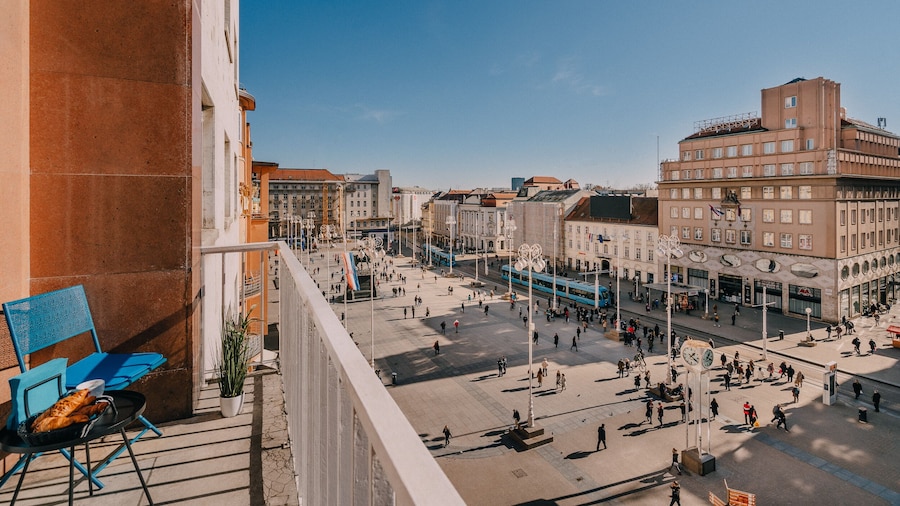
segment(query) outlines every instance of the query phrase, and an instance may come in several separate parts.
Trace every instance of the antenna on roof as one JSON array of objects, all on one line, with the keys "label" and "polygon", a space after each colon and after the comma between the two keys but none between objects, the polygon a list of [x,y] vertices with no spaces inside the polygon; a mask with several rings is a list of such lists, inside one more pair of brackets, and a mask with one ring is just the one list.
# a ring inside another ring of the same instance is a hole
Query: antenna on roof
[{"label": "antenna on roof", "polygon": [[877,120],[878,128],[879,128],[883,129],[887,127],[887,122],[885,117],[878,117]]}]

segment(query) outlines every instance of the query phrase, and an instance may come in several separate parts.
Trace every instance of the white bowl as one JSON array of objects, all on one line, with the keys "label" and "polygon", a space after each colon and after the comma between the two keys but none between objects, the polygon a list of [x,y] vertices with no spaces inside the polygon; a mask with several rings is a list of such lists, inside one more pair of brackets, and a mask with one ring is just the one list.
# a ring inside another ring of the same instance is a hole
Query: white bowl
[{"label": "white bowl", "polygon": [[76,390],[80,390],[87,389],[90,391],[90,395],[93,396],[98,397],[104,393],[105,385],[105,381],[101,379],[95,379],[83,382],[77,385]]}]

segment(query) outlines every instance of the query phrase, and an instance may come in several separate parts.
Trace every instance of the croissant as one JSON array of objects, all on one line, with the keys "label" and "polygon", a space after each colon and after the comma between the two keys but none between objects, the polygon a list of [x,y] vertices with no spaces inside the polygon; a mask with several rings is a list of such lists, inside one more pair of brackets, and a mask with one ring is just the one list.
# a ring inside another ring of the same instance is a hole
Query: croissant
[{"label": "croissant", "polygon": [[46,410],[33,422],[32,427],[37,426],[48,418],[57,417],[65,417],[71,414],[84,404],[89,397],[89,389],[83,389],[60,399],[52,406]]},{"label": "croissant", "polygon": [[87,403],[76,410],[71,416],[75,416],[82,415],[88,417],[98,414],[102,413],[108,406],[108,401],[101,401],[99,402],[88,404]]},{"label": "croissant", "polygon": [[74,415],[76,416],[60,417],[50,417],[46,418],[39,423],[35,422],[32,426],[32,432],[47,432],[53,430],[60,429],[76,423],[84,423],[90,420],[88,417],[83,415]]}]

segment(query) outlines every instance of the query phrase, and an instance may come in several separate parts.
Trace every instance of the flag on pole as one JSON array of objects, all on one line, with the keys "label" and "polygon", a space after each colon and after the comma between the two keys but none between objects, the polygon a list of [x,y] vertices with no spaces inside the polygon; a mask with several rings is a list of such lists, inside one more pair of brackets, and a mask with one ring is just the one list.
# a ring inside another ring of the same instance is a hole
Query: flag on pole
[{"label": "flag on pole", "polygon": [[352,252],[345,252],[341,254],[348,286],[350,290],[355,291],[360,289],[360,284],[357,270]]},{"label": "flag on pole", "polygon": [[604,241],[604,237],[600,234],[597,235],[598,241],[599,243],[603,243]]},{"label": "flag on pole", "polygon": [[716,208],[711,205],[709,205],[710,210],[715,216],[720,217],[725,213],[719,208]]}]

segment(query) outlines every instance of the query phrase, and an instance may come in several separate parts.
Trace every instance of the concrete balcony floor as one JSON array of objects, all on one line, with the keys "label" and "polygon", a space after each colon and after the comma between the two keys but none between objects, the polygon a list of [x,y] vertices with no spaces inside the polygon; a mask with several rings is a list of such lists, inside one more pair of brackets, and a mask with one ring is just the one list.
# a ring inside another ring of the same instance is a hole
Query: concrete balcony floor
[{"label": "concrete balcony floor", "polygon": [[[245,402],[241,413],[233,418],[223,418],[219,412],[218,391],[215,387],[203,389],[198,409],[192,418],[161,424],[162,438],[149,433],[133,446],[137,458],[155,504],[228,505],[277,505],[298,503],[287,440],[280,375],[264,373],[248,378],[245,389]],[[129,457],[126,452],[101,472],[99,479],[106,485],[89,497],[87,480],[76,471],[75,502],[101,506],[144,505],[148,503]],[[31,463],[16,504],[24,506],[67,504],[68,462],[58,453],[43,455]],[[115,435],[91,443],[91,460],[96,463],[114,449],[121,439]],[[0,504],[9,504],[19,478],[17,473],[0,489]],[[84,463],[84,448],[76,450],[78,460]]]}]

